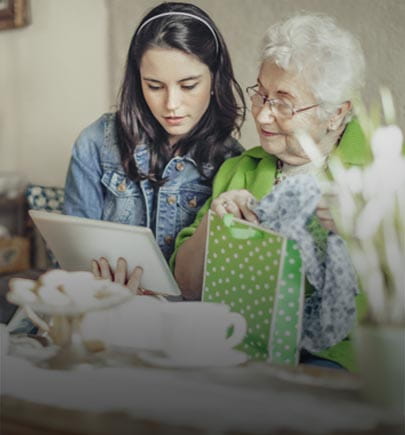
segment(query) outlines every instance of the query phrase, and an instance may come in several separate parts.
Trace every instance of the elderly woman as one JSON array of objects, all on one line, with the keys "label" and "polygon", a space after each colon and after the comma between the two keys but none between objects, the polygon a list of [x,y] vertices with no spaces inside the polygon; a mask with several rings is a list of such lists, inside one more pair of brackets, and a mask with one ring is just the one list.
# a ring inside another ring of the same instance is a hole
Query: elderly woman
[{"label": "elderly woman", "polygon": [[[282,184],[294,175],[316,172],[320,168],[314,165],[300,144],[296,133],[305,132],[311,136],[323,158],[325,169],[330,154],[338,154],[347,165],[363,165],[368,158],[361,130],[356,120],[352,120],[352,99],[363,83],[364,58],[360,45],[350,33],[338,27],[331,18],[321,15],[298,15],[283,22],[271,26],[265,34],[261,54],[261,64],[256,84],[247,88],[252,104],[252,111],[261,145],[225,162],[220,169],[215,179],[212,197],[199,212],[193,225],[183,230],[176,239],[176,249],[170,261],[185,299],[197,300],[201,298],[207,221],[207,212],[209,208],[221,216],[228,213],[252,222],[266,223],[265,206],[260,212],[251,210],[255,201],[268,197],[275,185]],[[356,320],[356,304],[359,298],[354,274],[350,262],[345,262],[345,270],[334,271],[333,282],[339,284],[331,288],[306,283],[306,295],[301,343],[302,361],[312,363],[353,369],[354,365],[348,335]],[[314,243],[320,245],[318,252],[336,235],[333,221],[322,199],[316,206],[308,223],[308,231],[313,234]],[[304,257],[304,266],[308,280],[307,261]],[[340,282],[339,272],[344,279]]]}]

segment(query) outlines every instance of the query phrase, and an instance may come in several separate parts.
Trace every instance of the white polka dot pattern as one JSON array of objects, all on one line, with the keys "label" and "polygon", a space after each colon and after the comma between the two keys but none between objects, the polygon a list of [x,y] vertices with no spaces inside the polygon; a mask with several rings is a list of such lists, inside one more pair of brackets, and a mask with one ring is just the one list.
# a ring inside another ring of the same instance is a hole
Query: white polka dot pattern
[{"label": "white polka dot pattern", "polygon": [[300,334],[303,308],[304,286],[304,275],[302,269],[301,259],[297,244],[291,240],[287,240],[285,246],[285,260],[281,266],[279,283],[279,287],[276,296],[276,300],[274,309],[278,315],[273,316],[273,322],[269,346],[269,361],[276,364],[293,364],[297,361],[298,353],[298,345]]},{"label": "white polka dot pattern", "polygon": [[[294,242],[290,241],[267,229],[251,231],[253,227],[238,220],[234,220],[231,228],[227,227],[219,217],[210,212],[209,223],[209,237],[206,255],[203,300],[209,302],[221,302],[229,305],[232,310],[243,315],[247,323],[247,334],[239,349],[247,353],[251,359],[270,360],[278,364],[294,365],[297,360],[297,345],[300,334],[304,281],[301,269],[301,262],[299,253]],[[243,228],[249,228],[251,237],[243,241]]]}]

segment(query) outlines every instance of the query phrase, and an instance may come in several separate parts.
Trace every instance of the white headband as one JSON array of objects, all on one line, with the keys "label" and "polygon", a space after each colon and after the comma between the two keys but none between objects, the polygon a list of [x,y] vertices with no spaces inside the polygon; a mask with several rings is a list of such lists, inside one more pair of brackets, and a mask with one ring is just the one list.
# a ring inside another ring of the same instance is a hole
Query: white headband
[{"label": "white headband", "polygon": [[149,23],[154,20],[164,16],[176,15],[187,16],[195,19],[199,21],[205,25],[210,31],[213,35],[216,47],[216,51],[218,54],[219,50],[219,45],[217,36],[214,30],[210,24],[205,20],[204,19],[192,14],[184,12],[177,12],[173,11],[171,12],[167,12],[156,15],[148,19],[144,22],[142,24],[137,30],[137,34],[139,34],[144,27]]}]

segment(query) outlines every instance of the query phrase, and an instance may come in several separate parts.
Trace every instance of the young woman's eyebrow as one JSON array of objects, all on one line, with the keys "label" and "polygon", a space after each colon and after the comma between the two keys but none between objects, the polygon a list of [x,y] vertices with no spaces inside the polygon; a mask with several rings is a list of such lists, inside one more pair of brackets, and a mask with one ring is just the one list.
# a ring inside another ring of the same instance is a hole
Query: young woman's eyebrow
[{"label": "young woman's eyebrow", "polygon": [[[197,80],[201,78],[203,76],[201,75],[197,75],[195,76],[189,76],[185,78],[178,80],[177,83],[181,83],[192,80]],[[158,80],[153,78],[147,77],[143,77],[143,80],[146,81],[155,83],[159,84],[163,84],[164,82]]]},{"label": "young woman's eyebrow", "polygon": [[152,83],[162,84],[162,82],[156,79],[151,78],[147,77],[143,77],[141,78],[145,81],[154,82]]},{"label": "young woman's eyebrow", "polygon": [[197,80],[201,78],[203,76],[201,75],[198,75],[194,76],[190,76],[182,79],[177,82],[180,83],[191,80]]}]

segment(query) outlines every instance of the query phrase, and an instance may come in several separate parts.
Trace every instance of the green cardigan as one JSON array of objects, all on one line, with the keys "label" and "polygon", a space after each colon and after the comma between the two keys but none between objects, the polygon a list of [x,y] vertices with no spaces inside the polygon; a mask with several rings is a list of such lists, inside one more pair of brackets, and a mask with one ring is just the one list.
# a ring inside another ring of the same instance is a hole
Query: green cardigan
[{"label": "green cardigan", "polygon": [[[270,192],[274,185],[277,158],[267,153],[259,146],[246,151],[241,155],[230,159],[223,163],[214,180],[212,195],[199,211],[193,224],[181,230],[176,239],[174,252],[170,260],[170,265],[174,271],[176,253],[178,249],[188,238],[192,236],[204,216],[210,208],[212,200],[225,191],[237,189],[247,189],[259,200]],[[338,146],[333,154],[339,156],[346,165],[364,166],[371,158],[370,151],[366,143],[365,138],[357,121],[351,121],[346,127]],[[350,340],[348,338],[334,346],[315,355],[335,361],[350,370],[355,370],[355,362]],[[356,297],[358,319],[365,315],[365,296],[361,294]]]}]

